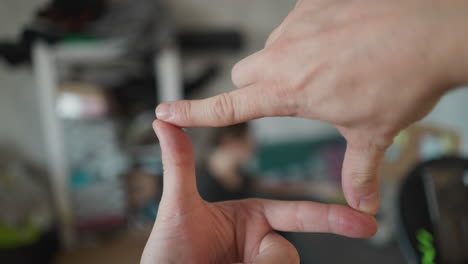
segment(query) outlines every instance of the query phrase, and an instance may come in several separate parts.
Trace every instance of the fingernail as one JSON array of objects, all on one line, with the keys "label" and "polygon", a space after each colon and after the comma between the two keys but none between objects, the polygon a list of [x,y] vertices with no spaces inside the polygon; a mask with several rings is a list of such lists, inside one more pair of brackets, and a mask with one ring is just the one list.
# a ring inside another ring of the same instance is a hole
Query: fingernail
[{"label": "fingernail", "polygon": [[156,109],[156,115],[157,119],[165,121],[168,121],[171,117],[171,106],[167,103],[163,103],[159,105],[158,105]]},{"label": "fingernail", "polygon": [[379,205],[379,198],[378,194],[374,193],[374,194],[368,196],[360,200],[359,206],[359,210],[366,213],[371,214],[373,215],[377,213]]}]

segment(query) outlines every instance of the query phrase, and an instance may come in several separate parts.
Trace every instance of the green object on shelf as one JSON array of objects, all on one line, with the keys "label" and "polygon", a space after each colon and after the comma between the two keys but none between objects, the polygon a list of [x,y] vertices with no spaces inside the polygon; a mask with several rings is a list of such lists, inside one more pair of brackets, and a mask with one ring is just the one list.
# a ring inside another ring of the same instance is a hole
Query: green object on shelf
[{"label": "green object on shelf", "polygon": [[29,223],[20,228],[8,226],[9,225],[0,224],[0,248],[16,248],[29,245],[39,240],[41,233],[40,229],[32,223]]}]

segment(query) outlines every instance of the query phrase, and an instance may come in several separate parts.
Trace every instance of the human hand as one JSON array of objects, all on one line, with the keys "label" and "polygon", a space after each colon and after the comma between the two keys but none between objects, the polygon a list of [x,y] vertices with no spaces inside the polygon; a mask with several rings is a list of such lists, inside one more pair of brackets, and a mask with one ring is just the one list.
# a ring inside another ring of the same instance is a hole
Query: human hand
[{"label": "human hand", "polygon": [[378,168],[385,151],[400,130],[427,115],[448,88],[467,81],[466,74],[468,53],[466,35],[468,0],[402,0],[386,1],[364,0],[341,1],[337,0],[300,0],[285,20],[270,36],[264,49],[237,64],[232,71],[233,82],[241,89],[203,100],[174,102],[161,104],[156,110],[158,118],[182,127],[203,126],[223,126],[268,116],[293,116],[320,120],[333,124],[346,139],[348,144],[342,174],[343,190],[350,206],[363,212],[374,214],[378,211],[379,202],[378,185]]},{"label": "human hand", "polygon": [[272,264],[299,263],[299,257],[295,248],[285,239],[272,230],[302,232],[328,232],[353,237],[369,237],[376,232],[376,222],[373,217],[356,211],[346,206],[321,204],[312,202],[290,202],[256,199],[252,199],[215,203],[208,203],[201,199],[197,190],[192,145],[187,135],[179,129],[161,121],[154,121],[153,126],[159,138],[163,154],[164,180],[163,196],[159,208],[157,219],[144,251],[141,264],[164,263],[235,263]]}]

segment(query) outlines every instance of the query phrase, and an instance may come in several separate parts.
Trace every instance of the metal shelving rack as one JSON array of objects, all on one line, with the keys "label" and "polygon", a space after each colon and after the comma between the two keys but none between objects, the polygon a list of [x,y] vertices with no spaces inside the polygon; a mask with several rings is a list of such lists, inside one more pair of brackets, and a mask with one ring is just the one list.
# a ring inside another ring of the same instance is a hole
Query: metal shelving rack
[{"label": "metal shelving rack", "polygon": [[[77,238],[75,231],[68,184],[69,171],[64,140],[64,135],[62,123],[56,112],[56,97],[59,84],[58,63],[100,64],[112,62],[121,56],[125,50],[118,43],[104,42],[91,45],[75,45],[65,44],[49,45],[41,42],[34,44],[33,53],[33,69],[38,89],[39,113],[41,117],[42,129],[46,148],[43,155],[47,155],[47,168],[50,179],[52,195],[55,210],[60,228],[61,239],[63,246],[69,248],[76,244]],[[155,76],[158,81],[158,95],[161,101],[172,101],[182,99],[182,85],[179,49],[172,46],[161,50],[154,59]]]}]

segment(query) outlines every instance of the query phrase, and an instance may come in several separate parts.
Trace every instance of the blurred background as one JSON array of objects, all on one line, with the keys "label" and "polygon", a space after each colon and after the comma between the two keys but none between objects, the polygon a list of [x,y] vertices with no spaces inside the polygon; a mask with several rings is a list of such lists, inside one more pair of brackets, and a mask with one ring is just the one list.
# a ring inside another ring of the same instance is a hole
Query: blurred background
[{"label": "blurred background", "polygon": [[[230,77],[231,68],[240,59],[262,48],[269,34],[284,18],[295,4],[295,0],[217,0],[170,0],[0,0],[0,263],[117,263],[138,263],[157,211],[162,189],[162,167],[158,142],[151,128],[155,106],[162,101],[202,98],[234,89]],[[298,249],[304,263],[467,263],[468,233],[468,185],[467,162],[462,158],[468,154],[467,89],[460,89],[448,94],[426,119],[402,132],[388,151],[381,171],[382,208],[378,216],[379,230],[376,236],[367,240],[348,239],[333,235],[283,233]],[[200,128],[187,130],[195,145],[198,168],[197,181],[202,197],[209,201],[257,197],[290,200],[306,200],[345,204],[340,183],[340,172],[346,143],[333,127],[316,121],[287,118],[266,118],[248,123],[220,129]]]}]

